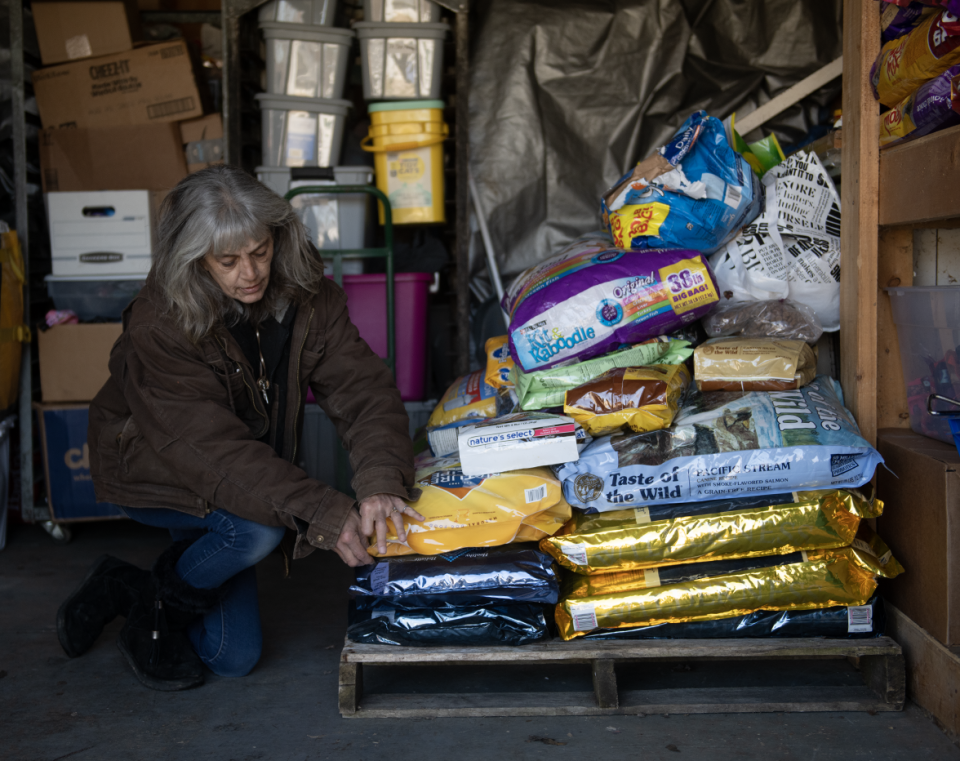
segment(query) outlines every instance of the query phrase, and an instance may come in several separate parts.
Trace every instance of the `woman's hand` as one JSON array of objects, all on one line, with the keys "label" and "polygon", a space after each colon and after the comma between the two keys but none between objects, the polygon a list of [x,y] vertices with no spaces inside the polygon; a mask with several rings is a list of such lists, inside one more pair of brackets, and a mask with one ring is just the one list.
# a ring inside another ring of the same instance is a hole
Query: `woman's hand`
[{"label": "woman's hand", "polygon": [[369,537],[376,534],[377,546],[380,555],[386,554],[386,537],[388,532],[387,519],[392,520],[398,540],[402,542],[406,542],[406,533],[404,529],[403,516],[406,515],[417,520],[424,520],[423,516],[405,503],[399,497],[389,494],[377,494],[363,500],[360,505],[360,513],[363,534]]},{"label": "woman's hand", "polygon": [[359,514],[355,509],[351,509],[345,521],[334,550],[343,561],[350,567],[357,567],[374,563],[375,559],[367,552],[367,547],[362,530],[362,522]]}]

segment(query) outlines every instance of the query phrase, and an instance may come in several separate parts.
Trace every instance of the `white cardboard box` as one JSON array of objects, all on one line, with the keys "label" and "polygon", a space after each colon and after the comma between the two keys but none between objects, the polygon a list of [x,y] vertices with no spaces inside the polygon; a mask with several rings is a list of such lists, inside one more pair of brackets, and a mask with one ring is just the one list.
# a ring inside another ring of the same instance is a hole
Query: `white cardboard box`
[{"label": "white cardboard box", "polygon": [[572,418],[542,413],[517,413],[476,424],[458,428],[458,448],[463,475],[474,476],[577,461],[579,457],[576,434],[576,424]]},{"label": "white cardboard box", "polygon": [[54,192],[46,194],[52,256],[52,274],[56,276],[101,276],[147,274],[151,268],[156,211],[163,194],[144,190],[126,190],[122,191]]}]

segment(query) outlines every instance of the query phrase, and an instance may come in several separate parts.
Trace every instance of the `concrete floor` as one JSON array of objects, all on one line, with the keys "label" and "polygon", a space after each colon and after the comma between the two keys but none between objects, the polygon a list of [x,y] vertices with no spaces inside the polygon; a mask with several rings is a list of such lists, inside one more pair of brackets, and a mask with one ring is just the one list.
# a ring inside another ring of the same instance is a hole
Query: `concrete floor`
[{"label": "concrete floor", "polygon": [[[99,554],[106,551],[146,567],[168,542],[162,532],[126,522],[80,525],[71,544],[58,547],[36,527],[13,527],[7,548],[0,556],[0,759],[7,761],[142,761],[210,758],[219,760],[274,759],[297,761],[308,759],[456,759],[462,761],[497,759],[627,759],[794,760],[960,760],[960,751],[921,710],[910,704],[903,713],[746,714],[742,715],[408,720],[341,720],[337,710],[337,660],[345,626],[346,587],[351,574],[334,555],[319,552],[295,564],[292,579],[281,579],[282,558],[271,555],[259,569],[266,645],[262,661],[249,677],[233,680],[210,676],[204,688],[182,693],[158,693],[140,687],[113,644],[121,622],[116,622],[89,653],[76,660],[67,659],[58,644],[54,623],[57,606]],[[398,674],[374,677],[388,688]],[[425,682],[430,672],[420,672],[415,681]],[[456,678],[476,682],[484,674]]]}]

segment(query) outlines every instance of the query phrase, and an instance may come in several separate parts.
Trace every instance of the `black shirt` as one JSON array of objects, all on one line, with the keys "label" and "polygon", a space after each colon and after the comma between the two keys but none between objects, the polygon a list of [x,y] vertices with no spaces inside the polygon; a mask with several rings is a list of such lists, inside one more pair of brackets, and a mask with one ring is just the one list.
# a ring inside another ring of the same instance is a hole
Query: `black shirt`
[{"label": "black shirt", "polygon": [[288,380],[291,345],[291,332],[296,313],[296,305],[289,305],[280,323],[274,318],[270,318],[261,323],[259,345],[254,327],[247,320],[227,328],[236,341],[253,369],[255,379],[261,376],[260,356],[262,352],[266,376],[270,384],[266,406],[270,427],[260,441],[268,443],[281,457],[285,430],[285,416],[288,399]]}]

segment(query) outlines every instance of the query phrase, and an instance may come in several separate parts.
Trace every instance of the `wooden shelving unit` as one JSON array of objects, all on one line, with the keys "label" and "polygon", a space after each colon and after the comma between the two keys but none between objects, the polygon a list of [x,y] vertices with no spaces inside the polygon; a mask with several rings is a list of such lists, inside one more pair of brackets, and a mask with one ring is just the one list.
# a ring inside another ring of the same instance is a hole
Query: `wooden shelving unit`
[{"label": "wooden shelving unit", "polygon": [[[909,429],[910,423],[898,341],[886,287],[914,285],[914,231],[918,229],[960,227],[960,196],[955,189],[960,183],[960,126],[881,151],[878,145],[880,110],[872,92],[868,73],[880,50],[879,14],[874,0],[844,0],[844,55],[842,188],[841,379],[848,407],[852,410],[866,439],[875,444],[880,429]],[[960,658],[901,613],[894,611],[893,635],[905,649],[908,696],[932,713],[950,733],[960,734],[960,719],[956,697],[960,688]]]}]

